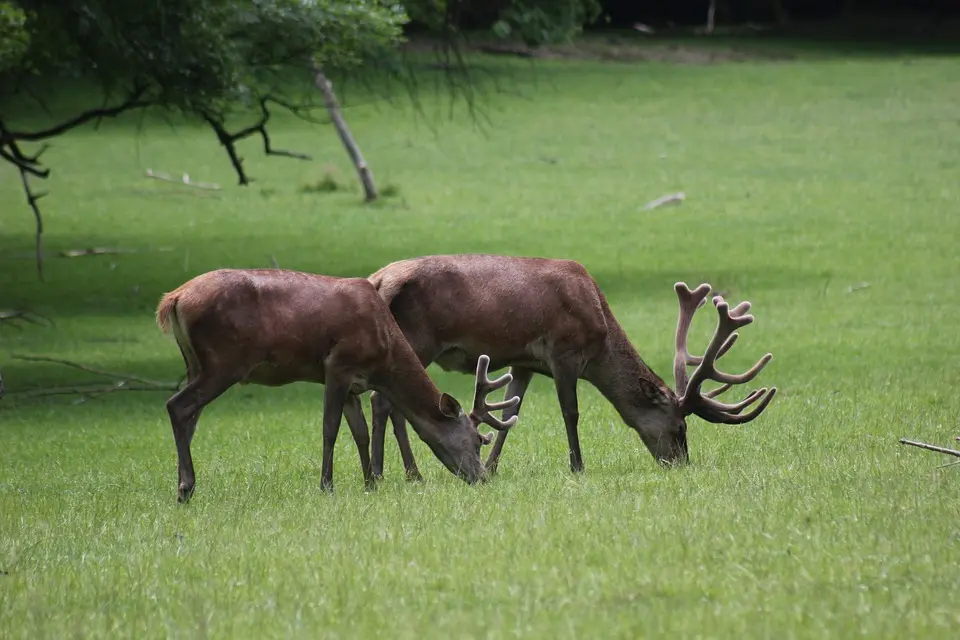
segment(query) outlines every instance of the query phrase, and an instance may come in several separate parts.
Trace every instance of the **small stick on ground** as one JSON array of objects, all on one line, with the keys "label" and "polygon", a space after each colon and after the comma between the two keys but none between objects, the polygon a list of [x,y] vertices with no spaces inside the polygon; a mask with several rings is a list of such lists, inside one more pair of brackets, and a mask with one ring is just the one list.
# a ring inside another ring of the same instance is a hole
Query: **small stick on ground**
[{"label": "small stick on ground", "polygon": [[[60,252],[60,256],[69,258],[96,255],[108,255],[138,253],[145,251],[150,251],[150,249],[145,250],[136,248],[119,248],[94,247],[90,248],[64,250]],[[171,248],[161,247],[153,250],[160,252],[169,252],[174,250]]]},{"label": "small stick on ground", "polygon": [[146,171],[146,177],[179,184],[183,184],[187,186],[201,189],[214,190],[219,190],[220,186],[216,183],[196,182],[191,181],[188,174],[184,173],[181,179],[174,178],[168,174],[161,172],[157,172],[149,168]]},{"label": "small stick on ground", "polygon": [[953,456],[960,458],[960,451],[945,448],[920,442],[908,440],[903,438],[899,439],[900,444],[908,445]]},{"label": "small stick on ground", "polygon": [[645,210],[650,210],[669,204],[681,204],[685,199],[685,195],[682,191],[677,193],[669,194],[648,203],[642,208]]}]

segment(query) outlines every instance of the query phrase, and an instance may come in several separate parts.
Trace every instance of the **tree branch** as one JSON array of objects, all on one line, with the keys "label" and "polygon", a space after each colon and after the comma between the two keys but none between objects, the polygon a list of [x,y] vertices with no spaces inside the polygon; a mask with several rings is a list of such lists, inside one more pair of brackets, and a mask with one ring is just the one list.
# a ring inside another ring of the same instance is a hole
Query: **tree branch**
[{"label": "tree branch", "polygon": [[266,126],[271,116],[268,106],[268,102],[274,102],[289,109],[296,114],[299,108],[294,105],[289,105],[269,96],[260,98],[260,118],[253,124],[234,133],[227,132],[221,117],[210,112],[205,112],[201,115],[214,131],[221,145],[225,147],[232,164],[238,175],[240,186],[248,185],[250,181],[243,167],[243,160],[238,154],[236,148],[236,142],[257,133],[262,137],[264,145],[264,151],[266,155],[289,157],[304,160],[312,160],[311,156],[302,153],[283,150],[273,148]]},{"label": "tree branch", "polygon": [[40,165],[39,158],[50,146],[44,143],[34,155],[26,155],[20,148],[19,142],[36,142],[57,136],[93,120],[99,121],[106,117],[114,117],[128,110],[149,106],[152,102],[143,99],[147,87],[137,84],[124,101],[113,107],[103,107],[86,111],[53,127],[31,132],[9,130],[0,119],[0,158],[14,165],[19,171],[24,192],[28,203],[34,214],[36,230],[35,232],[36,244],[35,252],[38,277],[43,282],[43,218],[37,202],[48,193],[36,193],[31,189],[28,174],[40,179],[48,179],[50,170]]},{"label": "tree branch", "polygon": [[58,136],[70,130],[93,120],[108,117],[115,117],[128,110],[150,106],[152,102],[148,100],[142,100],[143,96],[146,92],[146,87],[141,85],[133,88],[129,96],[121,103],[113,107],[103,107],[89,110],[50,128],[32,132],[14,131],[5,132],[14,140],[25,141],[39,141]]},{"label": "tree branch", "polygon": [[291,151],[273,149],[271,145],[271,141],[265,125],[271,116],[267,106],[267,102],[270,98],[266,97],[261,99],[260,103],[263,116],[258,126],[258,130],[263,140],[264,146],[264,151],[266,155],[272,155],[288,157],[309,161],[313,159],[310,155]]},{"label": "tree branch", "polygon": [[237,153],[235,144],[239,137],[235,134],[231,134],[227,132],[222,123],[216,116],[208,112],[205,112],[201,115],[214,131],[221,145],[225,147],[231,162],[238,175],[239,183],[242,186],[249,185],[249,180],[243,168],[243,161]]},{"label": "tree branch", "polygon": [[37,271],[40,280],[44,281],[43,268],[43,218],[37,203],[41,198],[46,196],[48,192],[34,193],[30,187],[28,173],[45,180],[49,175],[49,170],[45,169],[41,170],[36,167],[39,157],[46,149],[48,145],[44,145],[34,156],[28,156],[21,151],[15,139],[9,138],[10,132],[5,129],[0,129],[0,135],[4,136],[6,145],[11,153],[4,152],[0,146],[0,154],[18,168],[27,202],[34,214],[36,228],[35,237],[35,252]]}]

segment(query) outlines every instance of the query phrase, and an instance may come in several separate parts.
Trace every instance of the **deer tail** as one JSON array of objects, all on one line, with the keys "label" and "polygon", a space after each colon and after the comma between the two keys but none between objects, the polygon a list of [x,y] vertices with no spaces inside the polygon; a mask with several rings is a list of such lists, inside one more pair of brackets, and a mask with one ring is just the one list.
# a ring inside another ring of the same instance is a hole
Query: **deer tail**
[{"label": "deer tail", "polygon": [[169,334],[172,328],[173,323],[177,321],[176,316],[176,307],[178,300],[180,291],[177,290],[164,295],[159,304],[156,313],[156,322],[161,331],[165,334]]}]

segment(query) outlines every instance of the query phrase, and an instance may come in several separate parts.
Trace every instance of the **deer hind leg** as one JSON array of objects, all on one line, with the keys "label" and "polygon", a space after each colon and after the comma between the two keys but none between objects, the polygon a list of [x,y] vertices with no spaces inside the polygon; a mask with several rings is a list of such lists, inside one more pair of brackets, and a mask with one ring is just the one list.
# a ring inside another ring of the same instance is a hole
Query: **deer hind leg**
[{"label": "deer hind leg", "polygon": [[343,412],[358,450],[361,467],[366,487],[372,489],[376,488],[371,470],[370,447],[370,439],[366,422],[358,395],[350,393],[343,407]]},{"label": "deer hind leg", "polygon": [[193,374],[188,373],[192,378],[184,388],[169,399],[166,405],[171,422],[178,455],[178,502],[187,503],[192,496],[195,486],[195,476],[190,447],[200,415],[204,408],[240,380],[236,377],[226,378],[209,375],[202,371],[194,370]]},{"label": "deer hind leg", "polygon": [[571,472],[580,472],[584,469],[579,440],[578,429],[579,416],[577,391],[578,375],[574,368],[561,364],[553,364],[552,371],[562,415],[566,429],[568,441]]},{"label": "deer hind leg", "polygon": [[[505,389],[504,400],[517,396],[521,400],[517,405],[503,410],[502,420],[506,421],[518,414],[525,394],[534,374],[533,370],[517,367],[511,367],[510,372],[514,377]],[[485,464],[488,471],[493,475],[497,472],[500,458],[505,440],[510,430],[504,430],[497,433],[497,437]]]}]

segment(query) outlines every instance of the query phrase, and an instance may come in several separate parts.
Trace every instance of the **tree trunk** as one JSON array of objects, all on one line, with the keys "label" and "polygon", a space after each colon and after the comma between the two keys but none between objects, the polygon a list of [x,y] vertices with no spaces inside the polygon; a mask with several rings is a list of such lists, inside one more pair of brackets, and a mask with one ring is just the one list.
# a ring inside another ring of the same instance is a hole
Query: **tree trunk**
[{"label": "tree trunk", "polygon": [[714,31],[715,23],[715,19],[717,0],[710,0],[707,16],[706,29],[706,34],[712,34]]},{"label": "tree trunk", "polygon": [[330,82],[319,67],[315,68],[316,76],[316,85],[323,94],[325,105],[330,115],[334,126],[351,159],[355,166],[364,190],[366,202],[377,200],[378,193],[370,170],[362,156],[359,148],[340,112],[340,107]]}]

